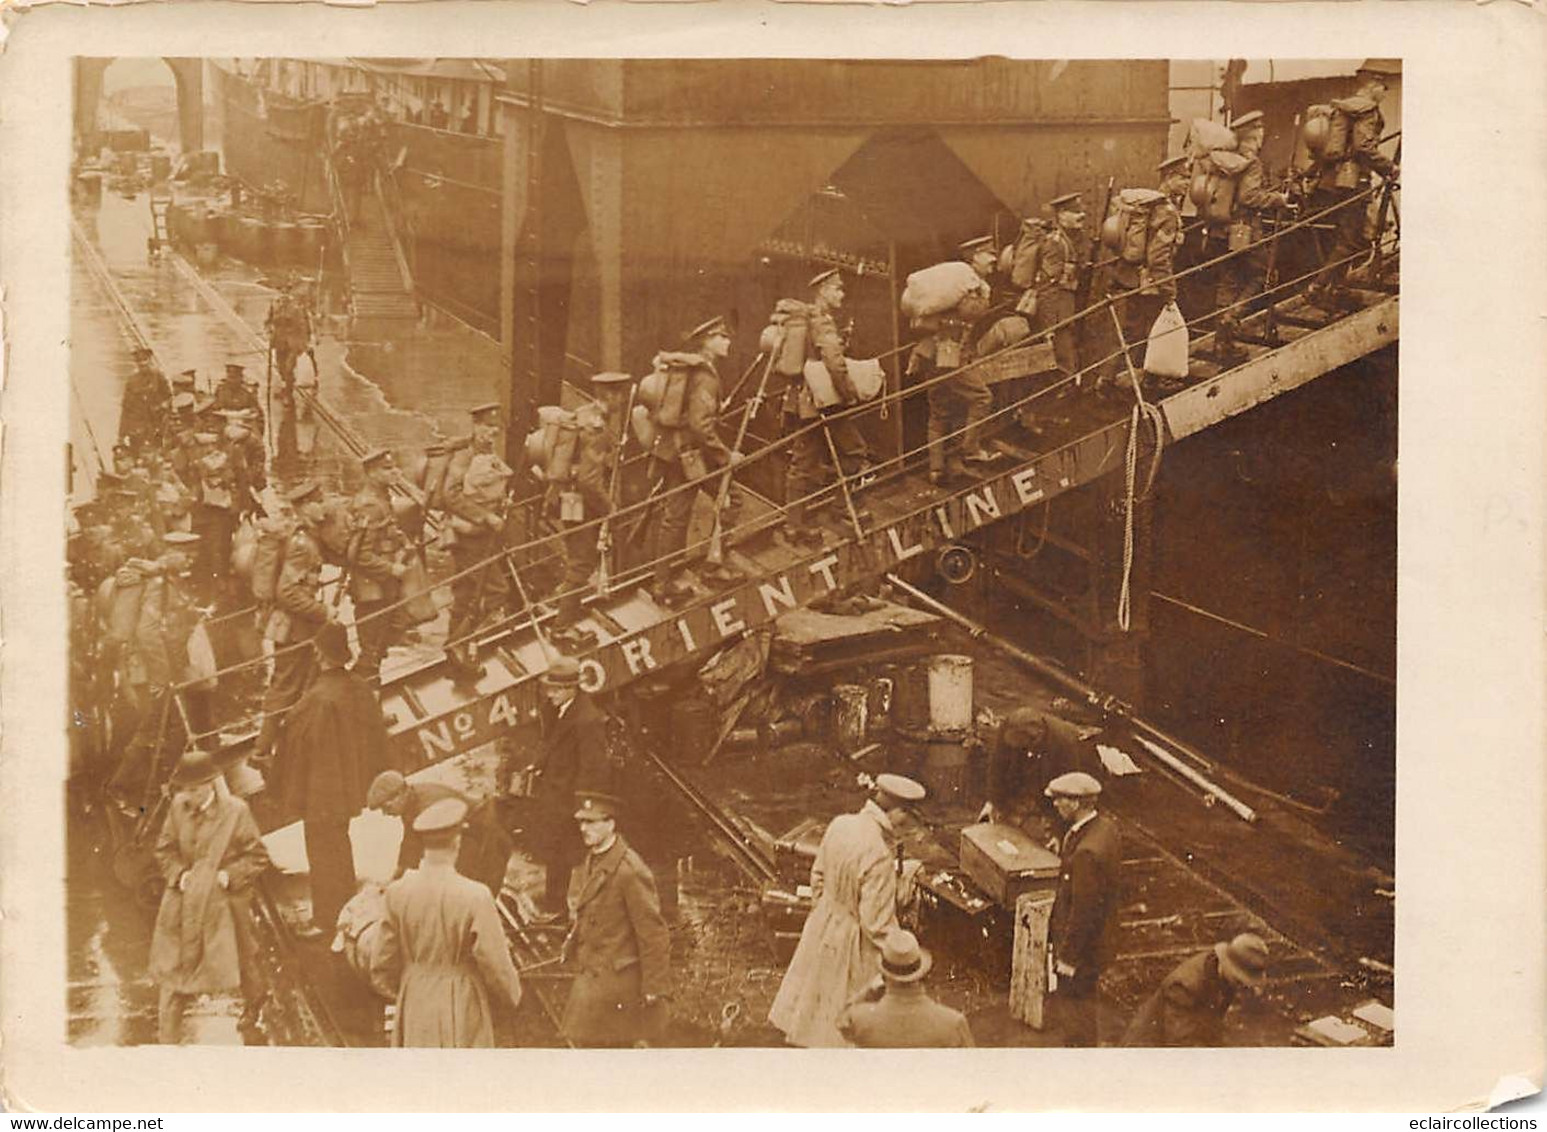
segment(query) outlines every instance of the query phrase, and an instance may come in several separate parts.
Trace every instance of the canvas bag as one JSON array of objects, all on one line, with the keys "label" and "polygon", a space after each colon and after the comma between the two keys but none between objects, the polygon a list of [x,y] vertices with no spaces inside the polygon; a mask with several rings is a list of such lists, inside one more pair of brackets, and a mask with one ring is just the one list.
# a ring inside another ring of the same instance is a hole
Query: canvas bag
[{"label": "canvas bag", "polygon": [[1179,379],[1188,377],[1188,356],[1189,338],[1185,321],[1175,301],[1167,304],[1157,317],[1149,333],[1143,363],[1144,372],[1157,377]]}]

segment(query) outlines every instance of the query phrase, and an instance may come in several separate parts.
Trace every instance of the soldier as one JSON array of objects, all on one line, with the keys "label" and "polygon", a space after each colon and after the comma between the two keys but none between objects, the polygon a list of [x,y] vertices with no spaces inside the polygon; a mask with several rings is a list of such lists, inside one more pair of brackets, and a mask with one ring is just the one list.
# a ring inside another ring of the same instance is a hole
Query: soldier
[{"label": "soldier", "polygon": [[1095,809],[1102,785],[1093,775],[1077,771],[1061,775],[1051,781],[1044,792],[1067,827],[1060,845],[1061,870],[1049,927],[1049,949],[1055,982],[1056,1010],[1067,1045],[1085,1046],[1102,1045],[1102,1030],[1098,999],[1098,984],[1101,972],[1112,951],[1112,937],[1115,933],[1122,856],[1120,835],[1114,823]]},{"label": "soldier", "polygon": [[505,561],[498,557],[505,544],[505,515],[507,488],[512,472],[494,449],[503,433],[499,403],[488,403],[472,409],[472,441],[454,452],[446,469],[443,495],[455,539],[452,549],[454,565],[459,575],[452,583],[453,602],[448,640],[453,662],[468,677],[479,671],[473,643],[463,641],[483,620],[487,611],[498,611],[506,602],[509,589]]},{"label": "soldier", "polygon": [[312,348],[313,333],[310,316],[299,293],[299,281],[292,277],[286,280],[280,293],[271,305],[265,324],[274,356],[275,367],[283,383],[283,394],[288,397],[293,395],[295,372],[298,359]]},{"label": "soldier", "polygon": [[[944,485],[949,478],[966,478],[971,475],[963,461],[990,463],[998,456],[982,447],[981,424],[991,413],[994,398],[979,369],[961,369],[971,359],[969,344],[975,322],[987,312],[987,302],[971,294],[952,310],[916,320],[915,325],[927,333],[912,347],[907,374],[918,384],[955,371],[954,376],[933,383],[926,388],[929,479],[933,484]],[[996,262],[992,238],[985,236],[960,244],[961,255],[987,281]],[[947,454],[946,437],[952,430],[959,405],[965,407],[965,425],[959,448],[965,455]]]},{"label": "soldier", "polygon": [[564,947],[564,957],[578,967],[562,1020],[563,1035],[578,1047],[641,1047],[660,1040],[664,1019],[663,998],[669,989],[671,939],[660,909],[653,874],[616,829],[617,800],[605,794],[582,794],[573,817],[586,851],[570,879],[567,898],[573,925]]},{"label": "soldier", "polygon": [[[1132,387],[1129,365],[1140,369],[1149,333],[1163,307],[1176,299],[1177,288],[1174,272],[1175,253],[1181,241],[1182,219],[1168,192],[1166,182],[1181,175],[1173,161],[1172,168],[1162,171],[1163,184],[1159,190],[1126,190],[1114,204],[1122,218],[1122,201],[1135,211],[1130,224],[1144,224],[1142,259],[1136,263],[1119,253],[1111,258],[1106,276],[1105,290],[1116,311],[1129,356],[1124,358],[1109,312],[1100,311],[1096,335],[1102,357],[1093,388]],[[1117,234],[1126,252],[1127,231]]]},{"label": "soldier", "polygon": [[383,448],[368,453],[361,462],[364,484],[353,500],[354,531],[347,553],[349,584],[360,651],[353,671],[368,680],[374,680],[390,647],[400,641],[413,622],[401,602],[409,541],[396,523],[389,490],[396,473],[391,453]]},{"label": "soldier", "polygon": [[1034,312],[1030,320],[1032,337],[1042,334],[1054,327],[1052,338],[1057,365],[1065,377],[1076,375],[1081,369],[1076,325],[1066,322],[1076,314],[1076,297],[1080,288],[1080,261],[1084,240],[1085,213],[1080,192],[1072,192],[1053,199],[1048,206],[1056,219],[1042,244],[1032,285],[1036,298]]},{"label": "soldier", "polygon": [[[866,485],[873,459],[867,440],[852,419],[840,420],[822,429],[813,429],[797,438],[790,447],[786,479],[786,521],[783,529],[786,538],[797,545],[820,545],[822,535],[807,522],[806,510],[820,503],[804,498],[820,490],[828,480],[823,468],[830,466],[829,438],[840,462],[839,472],[854,477],[858,488]],[[808,282],[812,298],[804,313],[807,358],[822,361],[844,406],[855,404],[859,398],[847,373],[843,339],[836,324],[835,312],[841,308],[845,297],[841,272],[836,268],[821,271]],[[803,379],[796,377],[787,388],[783,408],[785,433],[793,432],[822,418],[826,411],[819,411]]]},{"label": "soldier", "polygon": [[232,480],[235,512],[239,518],[256,513],[267,482],[265,465],[267,453],[261,438],[253,429],[254,417],[253,410],[220,410],[219,414],[226,421],[222,434]]},{"label": "soldier", "polygon": [[559,488],[559,519],[566,532],[562,540],[564,570],[558,585],[557,628],[550,634],[555,643],[575,650],[596,644],[595,634],[576,625],[581,615],[584,590],[600,559],[600,534],[597,527],[584,525],[602,518],[614,509],[613,476],[626,426],[623,416],[633,378],[627,373],[605,372],[592,375],[591,386],[597,400],[576,410],[578,441],[567,484],[552,485]]},{"label": "soldier", "polygon": [[[658,435],[651,455],[653,463],[652,479],[661,480],[661,515],[655,531],[651,593],[656,601],[670,606],[693,593],[691,584],[673,572],[683,568],[689,527],[697,491],[679,490],[683,485],[739,460],[720,437],[717,423],[722,392],[716,363],[729,353],[730,334],[723,318],[715,317],[690,331],[683,341],[689,353],[658,355],[670,363],[666,382],[684,381],[677,425],[669,425],[657,415]],[[725,516],[727,525],[734,523],[734,516]],[[662,404],[674,396],[668,390]]]},{"label": "soldier", "polygon": [[200,447],[200,453],[194,464],[195,482],[192,486],[193,498],[193,530],[200,536],[202,557],[197,570],[206,601],[216,600],[227,594],[232,542],[237,522],[237,501],[231,457],[220,443],[221,437],[212,433],[198,433],[195,438]]},{"label": "soldier", "polygon": [[135,369],[126,381],[122,397],[119,434],[125,447],[136,449],[159,444],[170,409],[171,391],[167,381],[154,363],[154,354],[149,348],[140,347],[133,350]]},{"label": "soldier", "polygon": [[1240,323],[1248,302],[1263,290],[1268,266],[1266,245],[1241,251],[1263,238],[1265,214],[1284,207],[1289,203],[1286,193],[1265,188],[1265,176],[1259,157],[1265,134],[1262,111],[1252,111],[1232,121],[1231,126],[1237,137],[1237,153],[1248,162],[1236,177],[1236,189],[1228,242],[1229,250],[1241,252],[1224,261],[1219,278],[1215,305],[1221,311],[1216,333],[1214,355],[1221,365],[1230,366],[1245,360],[1247,355],[1237,344]]},{"label": "soldier", "polygon": [[424,845],[421,866],[392,882],[386,889],[387,916],[382,925],[379,969],[387,978],[378,989],[398,1006],[391,1044],[397,1047],[484,1048],[496,1046],[496,1019],[512,1015],[521,1000],[521,986],[492,895],[484,885],[460,875],[454,868],[468,806],[459,798],[445,798],[428,805],[412,822]]},{"label": "soldier", "polygon": [[323,561],[321,528],[326,518],[326,502],[320,485],[308,479],[293,487],[286,497],[298,513],[300,522],[286,543],[275,589],[275,601],[264,631],[275,648],[272,675],[262,702],[263,722],[255,747],[260,756],[269,754],[278,743],[284,723],[283,716],[304,692],[315,670],[316,653],[309,645],[323,625],[334,619],[331,609],[322,601],[320,574]]},{"label": "soldier", "polygon": [[[1385,127],[1379,106],[1386,94],[1389,79],[1402,73],[1400,59],[1370,59],[1355,73],[1360,85],[1355,96],[1332,102],[1334,114],[1347,118],[1347,143],[1342,157],[1323,163],[1312,209],[1317,212],[1351,200],[1369,187],[1372,171],[1393,184],[1398,180],[1399,168],[1378,149]],[[1323,309],[1334,310],[1350,304],[1342,285],[1350,263],[1338,263],[1365,246],[1366,205],[1362,202],[1350,203],[1331,214],[1337,232],[1325,266],[1306,293],[1309,300]]]},{"label": "soldier", "polygon": [[247,411],[253,415],[258,433],[263,432],[263,411],[255,388],[245,374],[245,367],[238,363],[226,363],[224,376],[214,390],[213,407],[216,411]]}]

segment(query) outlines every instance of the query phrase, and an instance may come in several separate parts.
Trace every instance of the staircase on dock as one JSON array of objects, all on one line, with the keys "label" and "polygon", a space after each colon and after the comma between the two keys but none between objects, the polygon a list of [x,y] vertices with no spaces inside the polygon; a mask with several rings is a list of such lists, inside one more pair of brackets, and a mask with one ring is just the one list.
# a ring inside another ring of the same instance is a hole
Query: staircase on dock
[{"label": "staircase on dock", "polygon": [[[675,609],[657,604],[636,580],[589,600],[580,624],[600,643],[578,654],[586,691],[610,691],[682,663],[700,663],[716,651],[787,612],[882,575],[985,527],[1125,468],[1134,405],[1075,396],[1075,413],[1040,442],[1036,453],[999,440],[1007,458],[987,467],[976,481],[948,487],[933,486],[917,463],[906,464],[856,496],[863,514],[858,524],[842,502],[814,513],[812,521],[822,536],[821,548],[799,548],[775,537],[772,523],[743,535],[725,555],[746,579],[727,583],[700,579],[690,600]],[[1354,292],[1355,308],[1329,315],[1297,297],[1285,300],[1242,321],[1243,359],[1225,369],[1210,357],[1212,335],[1194,339],[1189,378],[1182,388],[1158,401],[1167,446],[1343,367],[1398,340],[1398,302],[1394,257],[1383,273]],[[433,763],[484,744],[535,717],[539,675],[548,667],[551,650],[525,614],[512,623],[489,630],[480,641],[481,673],[474,686],[456,682],[445,661],[387,664],[380,697],[404,769]],[[993,364],[1013,368],[1019,355],[1013,348]],[[1035,347],[1027,346],[1022,365],[1030,373]],[[1145,423],[1138,443],[1152,438]]]},{"label": "staircase on dock", "polygon": [[417,302],[392,238],[381,200],[375,191],[361,193],[348,233],[347,256],[351,309],[356,318],[415,320],[419,314]]}]

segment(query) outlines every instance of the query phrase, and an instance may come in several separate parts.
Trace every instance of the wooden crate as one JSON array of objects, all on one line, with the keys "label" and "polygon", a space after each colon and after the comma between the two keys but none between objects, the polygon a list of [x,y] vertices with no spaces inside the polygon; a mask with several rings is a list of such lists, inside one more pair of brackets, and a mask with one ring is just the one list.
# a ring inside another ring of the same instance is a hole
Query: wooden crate
[{"label": "wooden crate", "polygon": [[961,838],[960,859],[962,869],[980,888],[1002,906],[1013,909],[1019,896],[1029,892],[1044,892],[1056,887],[1060,870],[1059,857],[1038,844],[1016,827],[997,823],[980,823],[963,829]]}]

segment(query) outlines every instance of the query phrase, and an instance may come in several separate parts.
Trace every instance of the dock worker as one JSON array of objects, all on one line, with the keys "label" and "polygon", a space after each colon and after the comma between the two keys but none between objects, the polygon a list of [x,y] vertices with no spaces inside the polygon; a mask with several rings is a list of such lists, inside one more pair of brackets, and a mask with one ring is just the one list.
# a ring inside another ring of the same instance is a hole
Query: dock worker
[{"label": "dock worker", "polygon": [[1219,364],[1228,367],[1246,360],[1247,354],[1237,344],[1241,322],[1248,312],[1247,303],[1263,291],[1268,267],[1268,246],[1251,247],[1264,237],[1268,215],[1288,205],[1286,193],[1268,188],[1260,156],[1265,134],[1263,112],[1256,109],[1233,120],[1230,125],[1237,138],[1237,154],[1248,162],[1236,176],[1236,187],[1228,239],[1228,250],[1240,252],[1225,261],[1219,273],[1215,307],[1220,310],[1213,353]]},{"label": "dock worker", "polygon": [[[684,577],[689,525],[698,491],[683,487],[739,460],[720,435],[718,421],[723,388],[717,366],[729,353],[732,338],[724,318],[716,316],[688,331],[683,338],[684,351],[657,354],[656,367],[665,371],[666,390],[653,415],[658,432],[652,454],[652,479],[661,481],[661,513],[655,528],[651,591],[655,600],[671,606],[692,595],[693,587]],[[727,526],[734,524],[734,515],[726,515]],[[671,387],[680,382],[680,391]]]},{"label": "dock worker", "polygon": [[620,800],[603,793],[581,793],[573,817],[586,852],[570,877],[567,897],[572,925],[562,953],[577,969],[561,1023],[565,1038],[583,1047],[636,1047],[660,1044],[665,1026],[665,997],[670,991],[670,933],[662,916],[653,875],[616,827]]},{"label": "dock worker", "polygon": [[[807,522],[807,511],[833,498],[809,499],[829,482],[829,471],[851,477],[853,490],[869,484],[874,457],[868,441],[853,419],[844,418],[802,433],[790,445],[785,481],[787,508],[783,530],[786,538],[799,547],[820,544],[822,535]],[[820,271],[809,280],[810,299],[798,317],[785,321],[790,333],[804,334],[806,359],[822,361],[841,403],[828,409],[819,410],[803,377],[793,377],[786,389],[783,411],[785,434],[793,433],[859,402],[858,392],[848,374],[844,355],[845,343],[835,318],[845,299],[844,281],[837,267]],[[828,437],[840,465],[832,469]]]},{"label": "dock worker", "polygon": [[377,988],[396,1001],[397,1010],[391,1043],[396,1047],[429,1048],[488,1048],[497,1045],[497,1033],[506,1029],[523,993],[491,892],[484,885],[459,874],[454,867],[468,806],[458,798],[445,798],[428,805],[413,821],[413,828],[423,841],[424,855],[420,866],[392,882],[385,891],[387,914],[382,924],[377,967],[387,985]]},{"label": "dock worker", "polygon": [[882,948],[880,986],[877,993],[868,993],[846,1007],[839,1020],[838,1031],[857,1048],[959,1048],[975,1046],[965,1015],[936,1001],[927,992],[923,983],[933,965],[930,952],[920,946],[914,933],[900,929],[888,937]]},{"label": "dock worker", "polygon": [[349,824],[366,804],[368,786],[388,762],[388,734],[372,685],[348,667],[352,654],[344,627],[331,621],[320,628],[312,642],[318,657],[318,674],[288,714],[274,766],[275,787],[283,812],[302,819],[311,893],[311,921],[297,930],[306,939],[332,932],[340,910],[356,889]]},{"label": "dock worker", "polygon": [[432,781],[409,782],[400,771],[388,769],[378,774],[367,790],[366,807],[401,819],[403,830],[397,862],[397,876],[418,866],[424,854],[424,843],[412,826],[418,814],[430,805],[445,798],[459,798],[469,807],[455,864],[459,873],[482,884],[496,897],[503,887],[512,847],[511,838],[499,816],[493,798],[475,800],[452,786]]},{"label": "dock worker", "polygon": [[580,665],[572,658],[558,655],[538,680],[545,704],[541,716],[540,761],[528,770],[536,773],[532,793],[535,808],[532,850],[546,871],[541,909],[549,921],[565,915],[570,872],[581,858],[583,849],[572,813],[576,793],[611,793],[611,770],[607,754],[606,720],[590,695],[580,689]]},{"label": "dock worker", "polygon": [[1369,244],[1365,237],[1368,198],[1354,200],[1370,186],[1372,173],[1395,185],[1400,174],[1396,163],[1380,151],[1379,145],[1385,129],[1380,107],[1385,98],[1390,82],[1401,74],[1401,59],[1369,59],[1355,72],[1359,90],[1352,97],[1332,101],[1333,113],[1347,119],[1348,135],[1344,156],[1321,162],[1319,181],[1309,207],[1317,212],[1344,204],[1327,218],[1335,225],[1335,236],[1324,267],[1305,294],[1308,300],[1325,310],[1336,310],[1354,304],[1342,285],[1352,262],[1342,262]]},{"label": "dock worker", "polygon": [[1036,297],[1035,308],[1029,322],[1032,337],[1051,332],[1056,364],[1065,377],[1073,376],[1081,370],[1077,326],[1069,321],[1077,313],[1076,297],[1080,290],[1081,255],[1085,245],[1085,211],[1081,192],[1070,192],[1052,199],[1047,206],[1055,218],[1043,241],[1032,284]]},{"label": "dock worker", "polygon": [[1126,1047],[1219,1047],[1226,1044],[1225,1021],[1227,1013],[1243,991],[1253,995],[1261,988],[1269,962],[1269,949],[1256,933],[1243,933],[1185,959],[1164,978],[1158,988],[1141,1004],[1120,1043]]},{"label": "dock worker", "polygon": [[987,752],[987,799],[980,814],[980,819],[1018,825],[1029,833],[1040,827],[1047,805],[1045,791],[1051,781],[1072,771],[1097,772],[1101,763],[1092,743],[1084,740],[1079,726],[1049,711],[1022,706],[1008,711]]},{"label": "dock worker", "polygon": [[1164,306],[1176,300],[1177,283],[1174,277],[1175,256],[1182,239],[1182,217],[1164,182],[1183,176],[1174,163],[1160,174],[1163,180],[1161,188],[1125,190],[1121,195],[1131,211],[1130,230],[1119,235],[1125,246],[1132,233],[1142,233],[1143,248],[1137,263],[1124,254],[1110,255],[1105,274],[1105,298],[1111,298],[1128,352],[1125,358],[1110,311],[1101,310],[1094,317],[1092,337],[1101,358],[1093,385],[1093,389],[1132,388],[1132,373],[1142,373],[1145,349],[1151,328]]},{"label": "dock worker", "polygon": [[296,511],[300,522],[286,541],[276,583],[274,605],[265,624],[265,636],[274,646],[273,671],[262,702],[263,720],[255,748],[258,758],[270,755],[279,741],[286,711],[301,697],[316,670],[316,653],[308,646],[322,626],[334,618],[332,610],[321,598],[321,575],[323,552],[321,529],[327,517],[327,503],[320,485],[314,480],[302,480],[287,493],[287,500]]},{"label": "dock worker", "polygon": [[[990,463],[998,457],[982,445],[981,427],[992,411],[993,396],[979,369],[963,368],[972,358],[973,329],[987,311],[987,301],[971,293],[951,310],[916,320],[915,325],[926,333],[914,346],[909,359],[908,374],[914,383],[934,382],[926,388],[929,480],[940,486],[951,480],[971,477],[965,462]],[[991,276],[997,260],[991,236],[982,236],[963,243],[959,248],[961,255],[985,281]],[[948,445],[946,439],[964,414],[963,432],[958,445]]]},{"label": "dock worker", "polygon": [[771,1008],[768,1020],[783,1033],[788,1044],[800,1047],[838,1047],[848,1044],[836,1027],[840,1012],[880,974],[882,947],[899,928],[897,917],[898,885],[893,814],[926,796],[922,785],[898,774],[877,775],[873,793],[858,812],[836,816],[825,830],[812,867],[810,885],[815,903]]},{"label": "dock worker", "polygon": [[150,946],[149,973],[159,988],[158,1041],[175,1045],[181,1040],[183,1015],[191,997],[241,990],[244,1002],[242,1025],[255,1024],[264,998],[251,926],[251,885],[271,864],[248,804],[215,786],[220,773],[211,754],[194,748],[183,756],[171,777],[172,801],[155,846],[156,864],[165,886],[156,918]]},{"label": "dock worker", "polygon": [[396,522],[389,488],[398,474],[390,451],[376,448],[360,459],[364,483],[351,502],[353,529],[347,553],[349,585],[360,652],[354,671],[369,681],[375,679],[390,648],[401,642],[414,620],[401,601],[404,596],[403,579],[408,571],[409,541]]},{"label": "dock worker", "polygon": [[476,659],[474,641],[466,640],[480,624],[493,619],[506,606],[509,590],[507,564],[499,555],[504,548],[508,486],[513,472],[496,451],[503,429],[501,405],[494,401],[471,409],[471,442],[454,451],[447,466],[443,495],[453,534],[452,558],[458,575],[451,584],[453,598],[448,643],[457,666],[469,676],[481,670]]},{"label": "dock worker", "polygon": [[1101,784],[1094,776],[1076,770],[1053,779],[1044,791],[1067,830],[1059,843],[1060,874],[1049,926],[1049,949],[1055,982],[1052,1004],[1067,1045],[1101,1046],[1104,1032],[1098,1001],[1098,981],[1113,951],[1122,857],[1120,834],[1112,820],[1096,811]]}]

